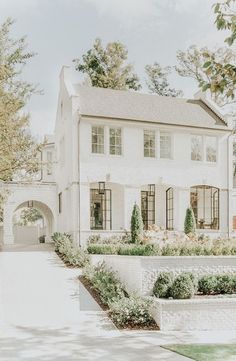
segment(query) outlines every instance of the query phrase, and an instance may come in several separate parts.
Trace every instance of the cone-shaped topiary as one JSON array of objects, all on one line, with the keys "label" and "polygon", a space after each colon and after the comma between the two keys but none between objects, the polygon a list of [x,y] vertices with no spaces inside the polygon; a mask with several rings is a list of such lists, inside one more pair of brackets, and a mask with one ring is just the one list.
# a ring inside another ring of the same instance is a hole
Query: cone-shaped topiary
[{"label": "cone-shaped topiary", "polygon": [[184,230],[185,234],[194,233],[196,228],[196,224],[195,217],[193,211],[191,207],[189,207],[188,209],[187,207],[186,213],[184,225]]},{"label": "cone-shaped topiary", "polygon": [[133,208],[131,219],[131,242],[134,243],[138,243],[140,242],[143,231],[143,222],[139,206],[135,203],[134,207]]}]

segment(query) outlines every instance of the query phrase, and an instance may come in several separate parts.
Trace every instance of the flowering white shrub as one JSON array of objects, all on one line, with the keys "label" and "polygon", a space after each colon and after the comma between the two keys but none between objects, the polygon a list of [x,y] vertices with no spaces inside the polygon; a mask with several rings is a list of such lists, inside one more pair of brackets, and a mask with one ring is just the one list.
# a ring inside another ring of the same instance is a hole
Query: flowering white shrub
[{"label": "flowering white shrub", "polygon": [[89,258],[88,253],[77,247],[73,245],[73,243],[70,235],[66,234],[56,233],[54,233],[52,237],[53,242],[54,240],[55,246],[55,251],[59,253],[64,262],[71,266],[78,267],[83,267],[89,262]]},{"label": "flowering white shrub", "polygon": [[111,317],[114,322],[118,325],[123,327],[131,325],[138,326],[148,326],[153,324],[153,319],[150,314],[149,311],[151,305],[151,301],[137,297],[132,296],[128,298],[126,297],[121,298],[115,302],[109,304],[110,307]]}]

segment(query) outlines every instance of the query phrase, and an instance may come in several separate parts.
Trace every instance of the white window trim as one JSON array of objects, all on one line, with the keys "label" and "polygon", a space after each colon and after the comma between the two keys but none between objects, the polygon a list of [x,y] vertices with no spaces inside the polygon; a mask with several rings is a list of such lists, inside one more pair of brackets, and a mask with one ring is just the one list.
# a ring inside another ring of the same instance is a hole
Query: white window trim
[{"label": "white window trim", "polygon": [[[143,159],[148,160],[153,160],[157,159],[158,151],[158,135],[156,130],[152,128],[143,128],[142,131],[143,132],[142,137],[142,146],[143,150],[142,148]],[[150,131],[154,132],[155,140],[155,153],[154,157],[149,156],[145,156],[144,153],[144,139],[145,131]]]},{"label": "white window trim", "polygon": [[[174,158],[174,136],[173,132],[167,130],[161,129],[159,131],[159,159],[165,161],[173,160]],[[171,147],[170,158],[162,158],[161,155],[161,148],[160,139],[161,133],[169,134],[171,139]]]},{"label": "white window trim", "polygon": [[[107,134],[107,126],[103,125],[105,124],[92,123],[90,127],[90,154],[93,156],[100,157],[104,157],[107,153],[107,140],[106,142]],[[104,152],[102,153],[96,153],[92,152],[92,131],[93,127],[102,127],[104,130]]]},{"label": "white window trim", "polygon": [[[212,166],[214,166],[218,164],[219,158],[219,140],[218,136],[211,134],[205,134],[195,133],[191,133],[190,136],[190,160],[195,164],[206,164]],[[202,160],[193,160],[191,157],[191,140],[192,136],[201,136],[202,140]],[[216,139],[216,162],[213,162],[207,161],[206,156],[206,138],[208,137],[212,137]]]},{"label": "white window trim", "polygon": [[[124,144],[123,127],[116,125],[112,126],[114,125],[109,125],[108,128],[108,150],[107,154],[113,158],[114,157],[119,157],[117,158],[123,157],[124,151],[123,146],[124,148]],[[120,129],[121,131],[121,154],[110,154],[110,129]]]},{"label": "white window trim", "polygon": [[[143,153],[143,159],[147,161],[152,161],[156,160],[166,162],[173,161],[174,159],[174,132],[167,129],[161,128],[157,129],[149,128],[146,127],[142,129],[143,133],[143,138],[142,136],[143,142],[143,150],[142,155]],[[144,131],[154,131],[155,133],[155,157],[145,157],[144,154]],[[161,158],[160,155],[160,137],[161,133],[166,133],[170,135],[171,139],[171,157],[169,158]]]}]

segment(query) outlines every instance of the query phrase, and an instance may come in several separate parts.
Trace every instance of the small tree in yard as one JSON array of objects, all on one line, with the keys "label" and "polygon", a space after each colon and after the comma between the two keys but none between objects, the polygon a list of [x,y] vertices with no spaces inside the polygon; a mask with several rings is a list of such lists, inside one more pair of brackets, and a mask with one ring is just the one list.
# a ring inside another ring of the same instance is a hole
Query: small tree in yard
[{"label": "small tree in yard", "polygon": [[194,233],[195,231],[196,226],[195,217],[193,211],[191,207],[189,207],[188,209],[187,207],[186,213],[184,225],[184,230],[185,234]]},{"label": "small tree in yard", "polygon": [[141,236],[143,232],[143,222],[139,206],[135,203],[134,207],[133,208],[131,220],[131,239],[132,243],[139,243],[140,241]]}]

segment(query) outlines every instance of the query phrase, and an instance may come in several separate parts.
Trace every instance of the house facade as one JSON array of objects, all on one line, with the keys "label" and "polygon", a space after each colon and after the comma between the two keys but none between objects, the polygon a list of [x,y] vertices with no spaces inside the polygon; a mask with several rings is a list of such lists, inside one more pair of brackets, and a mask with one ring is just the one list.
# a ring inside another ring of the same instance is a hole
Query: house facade
[{"label": "house facade", "polygon": [[232,127],[229,120],[224,119],[215,106],[200,95],[194,99],[183,99],[75,85],[71,82],[68,67],[63,67],[60,76],[60,86],[54,137],[49,140],[42,154],[44,165],[39,183],[44,186],[52,184],[54,201],[50,233],[54,231],[71,233],[78,244],[84,245],[89,236],[100,233],[102,236],[119,235],[130,229],[131,210],[136,202],[140,207],[146,230],[154,224],[169,230],[183,231],[186,210],[191,204],[196,218],[197,232],[212,235],[230,235],[234,227],[233,221],[236,214],[236,198],[233,186],[232,148],[233,138]]},{"label": "house facade", "polygon": [[227,234],[232,231],[234,210],[232,160],[232,128],[211,103],[205,99],[181,99],[74,85],[70,81],[68,68],[64,67],[61,73],[55,136],[55,147],[58,161],[55,174],[58,191],[58,231],[71,232],[79,244],[84,244],[89,236],[95,234],[107,235],[118,234],[130,229],[130,221],[133,205],[137,203],[141,210],[146,230],[153,224],[172,230],[183,231],[186,208],[192,206],[196,219],[198,232],[212,234]]}]

